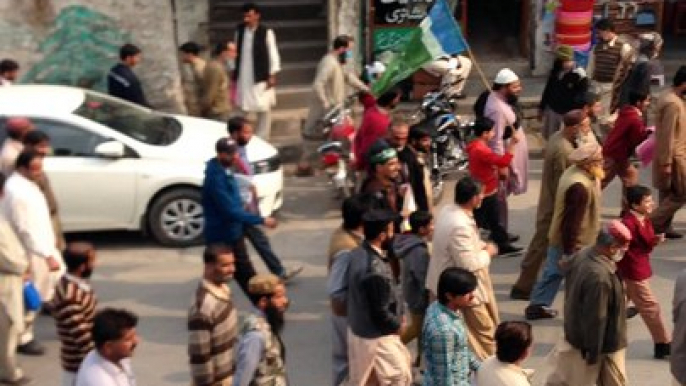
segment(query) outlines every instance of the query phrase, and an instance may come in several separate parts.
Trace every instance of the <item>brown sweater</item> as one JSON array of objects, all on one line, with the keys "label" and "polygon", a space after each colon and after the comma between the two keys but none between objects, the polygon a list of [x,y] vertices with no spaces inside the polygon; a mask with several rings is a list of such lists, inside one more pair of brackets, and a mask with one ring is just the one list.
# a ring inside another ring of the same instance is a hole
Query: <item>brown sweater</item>
[{"label": "brown sweater", "polygon": [[69,275],[64,275],[57,285],[55,294],[52,301],[53,311],[61,344],[61,359],[63,370],[70,372],[77,372],[81,363],[93,346],[91,331],[97,300],[93,292],[88,286]]},{"label": "brown sweater", "polygon": [[195,386],[207,386],[231,380],[235,371],[234,347],[236,343],[238,334],[238,324],[237,311],[231,298],[230,290],[227,285],[217,286],[203,279],[198,287],[195,298],[189,310],[188,321],[189,338],[188,349],[192,380]]}]

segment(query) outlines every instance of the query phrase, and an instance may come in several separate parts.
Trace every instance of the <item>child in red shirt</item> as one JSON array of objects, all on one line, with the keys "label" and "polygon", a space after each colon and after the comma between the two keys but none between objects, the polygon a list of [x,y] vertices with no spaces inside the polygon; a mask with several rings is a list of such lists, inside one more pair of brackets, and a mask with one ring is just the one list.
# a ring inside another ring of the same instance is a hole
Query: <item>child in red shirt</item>
[{"label": "child in red shirt", "polygon": [[625,284],[627,297],[632,301],[645,323],[654,341],[654,358],[663,359],[669,356],[671,339],[670,334],[666,329],[662,319],[659,303],[653,294],[648,279],[653,275],[649,259],[653,248],[664,239],[664,235],[655,235],[653,227],[649,217],[654,205],[650,189],[644,186],[638,185],[626,188],[626,200],[629,210],[625,211],[621,220],[631,233],[632,238],[623,259],[617,263],[617,271]]},{"label": "child in red shirt", "polygon": [[520,252],[522,248],[510,244],[506,230],[499,222],[499,206],[497,196],[499,176],[498,169],[509,166],[513,158],[513,149],[519,141],[521,135],[518,130],[510,139],[503,155],[497,154],[487,145],[495,134],[493,130],[494,122],[486,117],[479,117],[474,123],[473,130],[476,137],[467,147],[467,151],[469,159],[469,170],[472,177],[483,185],[483,200],[481,206],[474,211],[474,215],[477,225],[481,228],[490,230],[492,241],[497,244],[500,256]]}]

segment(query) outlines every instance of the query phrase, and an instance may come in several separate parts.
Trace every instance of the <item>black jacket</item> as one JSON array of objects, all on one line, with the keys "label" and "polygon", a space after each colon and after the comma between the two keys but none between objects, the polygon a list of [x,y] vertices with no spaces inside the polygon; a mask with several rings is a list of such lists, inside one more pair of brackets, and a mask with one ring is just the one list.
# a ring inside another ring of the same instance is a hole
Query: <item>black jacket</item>
[{"label": "black jacket", "polygon": [[402,150],[398,152],[398,159],[406,170],[408,182],[410,185],[418,210],[426,211],[430,211],[427,195],[426,187],[424,183],[425,178],[423,165],[418,161],[416,152],[409,146],[405,146]]},{"label": "black jacket", "polygon": [[549,77],[542,95],[539,107],[543,111],[546,107],[558,114],[564,114],[576,108],[583,104],[583,98],[588,89],[588,78],[580,75],[573,71],[564,73],[560,78],[560,70],[553,70]]},{"label": "black jacket", "polygon": [[112,67],[107,77],[108,85],[108,91],[110,95],[147,107],[151,107],[150,106],[146,99],[140,82],[138,78],[128,65],[120,63]]},{"label": "black jacket", "polygon": [[366,240],[361,246],[351,251],[348,274],[347,316],[351,331],[358,337],[369,339],[373,339],[396,333],[400,329],[402,313],[401,306],[402,301],[398,297],[393,285],[393,281],[389,262],[377,253]]}]

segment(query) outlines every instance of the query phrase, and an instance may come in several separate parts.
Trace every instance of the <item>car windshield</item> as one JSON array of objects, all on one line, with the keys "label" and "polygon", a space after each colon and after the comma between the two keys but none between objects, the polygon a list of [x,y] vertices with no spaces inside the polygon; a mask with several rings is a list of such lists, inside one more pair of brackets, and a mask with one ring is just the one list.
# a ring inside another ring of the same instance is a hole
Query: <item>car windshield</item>
[{"label": "car windshield", "polygon": [[148,145],[163,146],[172,144],[180,137],[182,130],[180,123],[175,119],[112,97],[86,91],[84,103],[73,113],[80,116],[94,121]]}]

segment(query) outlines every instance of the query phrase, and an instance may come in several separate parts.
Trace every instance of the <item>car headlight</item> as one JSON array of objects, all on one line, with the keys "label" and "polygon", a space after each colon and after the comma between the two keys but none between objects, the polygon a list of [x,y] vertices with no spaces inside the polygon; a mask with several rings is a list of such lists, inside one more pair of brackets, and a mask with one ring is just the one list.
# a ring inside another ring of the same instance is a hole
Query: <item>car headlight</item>
[{"label": "car headlight", "polygon": [[258,161],[252,163],[253,174],[257,175],[258,174],[263,174],[273,172],[278,170],[281,166],[281,160],[279,154],[278,154],[266,159]]}]

